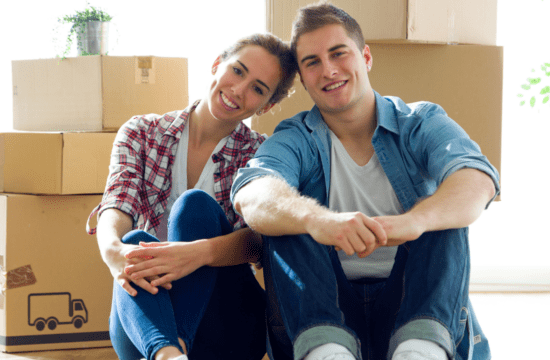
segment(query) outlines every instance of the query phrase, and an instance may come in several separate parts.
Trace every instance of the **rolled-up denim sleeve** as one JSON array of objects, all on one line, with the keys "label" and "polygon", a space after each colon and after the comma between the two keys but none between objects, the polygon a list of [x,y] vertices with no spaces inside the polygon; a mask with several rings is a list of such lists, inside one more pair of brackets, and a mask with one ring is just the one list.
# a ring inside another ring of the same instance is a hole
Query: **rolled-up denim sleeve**
[{"label": "rolled-up denim sleeve", "polygon": [[479,170],[491,177],[495,186],[495,197],[488,202],[487,207],[500,192],[499,175],[496,169],[482,153],[478,144],[469,137],[465,130],[447,115],[440,106],[432,104],[431,106],[427,106],[422,115],[423,121],[415,123],[414,128],[410,130],[409,146],[416,159],[436,182],[438,187],[449,175],[463,168],[471,168]]},{"label": "rolled-up denim sleeve", "polygon": [[298,188],[301,179],[311,165],[311,158],[312,150],[310,145],[307,140],[303,135],[301,128],[292,125],[288,127],[284,127],[279,131],[277,131],[260,146],[253,159],[250,160],[244,168],[239,169],[232,186],[231,195],[231,200],[234,205],[234,197],[241,188],[253,180],[265,176],[272,176],[280,178],[286,181],[291,187]]}]

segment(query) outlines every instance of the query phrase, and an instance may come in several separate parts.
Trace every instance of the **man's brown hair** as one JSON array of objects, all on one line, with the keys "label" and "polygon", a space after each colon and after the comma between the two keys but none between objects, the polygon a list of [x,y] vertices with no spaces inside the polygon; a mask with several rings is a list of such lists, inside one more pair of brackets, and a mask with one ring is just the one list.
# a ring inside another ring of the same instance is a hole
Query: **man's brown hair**
[{"label": "man's brown hair", "polygon": [[365,43],[361,28],[355,19],[341,9],[325,1],[320,2],[300,8],[296,17],[293,23],[291,39],[290,43],[292,52],[296,58],[296,51],[297,41],[303,34],[311,32],[330,24],[338,24],[344,27],[348,36],[356,43],[360,51],[363,50]]}]

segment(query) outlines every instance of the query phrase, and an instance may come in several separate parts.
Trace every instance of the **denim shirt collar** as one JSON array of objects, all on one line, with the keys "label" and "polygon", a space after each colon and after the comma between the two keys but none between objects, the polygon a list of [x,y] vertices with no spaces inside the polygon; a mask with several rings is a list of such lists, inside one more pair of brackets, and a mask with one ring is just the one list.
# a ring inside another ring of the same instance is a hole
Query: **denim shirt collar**
[{"label": "denim shirt collar", "polygon": [[[381,127],[393,133],[399,134],[399,129],[396,114],[394,110],[394,104],[380,95],[380,94],[373,90],[375,96],[377,121],[378,122],[377,127]],[[327,132],[328,139],[328,143],[323,143],[330,148],[330,137],[328,134],[329,129],[324,120],[316,104],[307,115],[304,121],[306,125],[312,133],[319,132]]]},{"label": "denim shirt collar", "polygon": [[[318,107],[315,105],[308,113],[303,121],[311,134],[317,146],[321,150],[320,154],[325,181],[326,191],[326,198],[329,199],[330,186],[331,162],[330,164],[331,144],[331,139],[328,125],[325,123]],[[391,132],[398,133],[397,118],[391,102],[385,99],[373,90],[376,102],[378,127],[381,127]]]}]

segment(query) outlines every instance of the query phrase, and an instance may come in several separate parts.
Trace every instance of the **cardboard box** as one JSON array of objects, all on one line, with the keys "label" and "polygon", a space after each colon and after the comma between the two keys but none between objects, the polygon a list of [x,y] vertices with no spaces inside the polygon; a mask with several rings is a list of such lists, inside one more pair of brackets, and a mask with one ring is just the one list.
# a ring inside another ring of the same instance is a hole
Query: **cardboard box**
[{"label": "cardboard box", "polygon": [[63,133],[14,132],[0,134],[0,192],[38,194],[103,194],[105,187],[109,170],[110,155],[116,133],[71,132]]},{"label": "cardboard box", "polygon": [[[355,0],[332,0],[331,3],[349,13],[359,24],[368,43],[376,41],[386,42],[411,42],[447,44],[451,43],[496,45],[497,13],[497,0]],[[319,0],[267,0],[267,30],[287,41],[290,40],[292,24],[299,8]]]},{"label": "cardboard box", "polygon": [[[500,172],[501,162],[502,107],[503,71],[503,48],[494,46],[457,45],[381,44],[369,44],[373,58],[373,67],[368,76],[373,89],[383,96],[396,96],[408,103],[419,101],[430,101],[441,105],[450,117],[462,126],[472,139],[478,143],[483,153]],[[310,110],[314,103],[297,78],[295,87],[296,93],[282,102],[280,108],[276,106],[273,112],[252,119],[252,128],[261,133],[272,134],[275,127],[282,120],[304,110]]]},{"label": "cardboard box", "polygon": [[188,104],[188,63],[186,58],[137,57],[97,56],[70,57],[62,61],[58,59],[24,60],[12,62],[13,90],[13,126],[14,130],[46,131],[117,130],[122,124],[135,115],[154,113],[160,114],[185,108]]},{"label": "cardboard box", "polygon": [[103,347],[111,345],[108,332],[108,320],[111,305],[113,278],[101,258],[95,237],[87,235],[85,226],[88,215],[101,199],[101,195],[71,196],[43,196],[12,194],[0,194],[0,264],[2,268],[2,293],[0,297],[0,351],[15,352],[77,348]]}]

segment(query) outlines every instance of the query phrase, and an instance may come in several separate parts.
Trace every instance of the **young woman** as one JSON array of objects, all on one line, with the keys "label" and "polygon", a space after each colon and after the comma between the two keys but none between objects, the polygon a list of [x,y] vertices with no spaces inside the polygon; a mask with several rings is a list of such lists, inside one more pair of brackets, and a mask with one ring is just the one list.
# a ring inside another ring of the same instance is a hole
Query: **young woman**
[{"label": "young woman", "polygon": [[[205,96],[187,109],[162,115],[135,116],[119,130],[112,152],[109,178],[103,199],[90,216],[98,215],[97,238],[101,253],[115,280],[110,325],[110,337],[119,359],[187,359],[187,354],[191,360],[222,358],[227,359],[261,359],[265,353],[265,296],[255,279],[248,264],[260,260],[261,240],[234,211],[229,196],[234,174],[252,157],[264,138],[246,127],[241,121],[255,114],[261,115],[288,95],[296,73],[295,61],[287,45],[270,34],[257,34],[239,41],[220,55],[212,67],[213,80]],[[97,233],[95,229],[88,229],[89,234]]]}]

